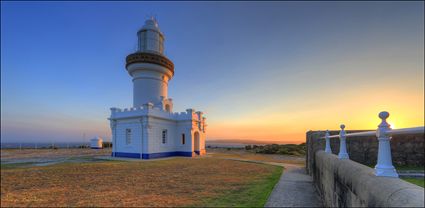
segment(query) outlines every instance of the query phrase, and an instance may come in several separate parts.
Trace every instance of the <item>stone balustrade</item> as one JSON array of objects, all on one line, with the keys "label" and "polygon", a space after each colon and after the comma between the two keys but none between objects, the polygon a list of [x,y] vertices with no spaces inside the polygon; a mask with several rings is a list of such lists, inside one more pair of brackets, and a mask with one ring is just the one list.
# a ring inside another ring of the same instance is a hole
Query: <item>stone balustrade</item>
[{"label": "stone balustrade", "polygon": [[[398,164],[409,165],[423,165],[424,159],[423,141],[424,137],[424,127],[419,127],[399,129],[391,129],[387,121],[389,113],[384,111],[379,113],[380,123],[376,131],[346,131],[344,124],[340,125],[340,131],[307,131],[307,144],[306,167],[308,174],[312,175],[316,188],[321,195],[325,206],[334,207],[424,207],[424,192],[423,188],[399,179],[393,161]],[[362,164],[372,165],[370,163],[377,162],[374,169]],[[392,139],[395,139],[396,145],[391,145]],[[397,158],[392,158],[393,153]]]},{"label": "stone balustrade", "polygon": [[329,154],[321,150],[315,153],[315,160],[314,169],[311,170],[315,186],[322,198],[323,203],[327,207],[424,207],[424,190],[423,188],[394,177],[382,177],[376,176],[375,171],[371,168],[347,159],[341,159],[337,156],[333,154]]},{"label": "stone balustrade", "polygon": [[375,173],[377,176],[398,177],[398,175],[392,163],[392,159],[390,141],[392,135],[400,134],[417,133],[424,133],[425,126],[419,127],[399,129],[394,130],[390,128],[390,124],[388,124],[387,120],[389,116],[389,112],[384,111],[378,114],[380,119],[381,119],[381,123],[378,125],[378,129],[375,131],[371,131],[357,132],[346,134],[345,128],[344,124],[340,125],[341,130],[339,135],[335,135],[331,136],[328,130],[323,138],[326,140],[325,146],[329,148],[326,152],[331,154],[330,145],[330,138],[340,138],[340,146],[338,156],[339,159],[349,159],[349,156],[347,152],[346,141],[346,137],[353,137],[370,136],[376,134],[377,139],[379,144],[378,149],[378,159],[377,163],[375,167]]}]

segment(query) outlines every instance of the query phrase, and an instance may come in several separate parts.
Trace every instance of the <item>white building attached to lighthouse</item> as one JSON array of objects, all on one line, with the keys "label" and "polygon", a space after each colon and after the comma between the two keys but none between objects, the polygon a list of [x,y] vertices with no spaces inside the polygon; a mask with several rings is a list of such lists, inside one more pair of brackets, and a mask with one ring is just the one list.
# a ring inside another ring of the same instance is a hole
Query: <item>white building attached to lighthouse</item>
[{"label": "white building attached to lighthouse", "polygon": [[137,32],[138,40],[138,48],[137,52],[127,56],[126,61],[126,68],[133,81],[133,107],[123,109],[115,108],[111,108],[110,123],[112,134],[112,141],[113,145],[112,156],[119,157],[127,157],[147,159],[174,156],[185,156],[189,157],[205,154],[205,133],[206,122],[202,112],[192,109],[188,109],[184,112],[177,113],[173,112],[173,100],[168,97],[168,83],[172,78],[174,74],[174,64],[163,54],[164,50],[164,36],[160,30],[157,21],[152,18],[145,21],[145,25]]}]

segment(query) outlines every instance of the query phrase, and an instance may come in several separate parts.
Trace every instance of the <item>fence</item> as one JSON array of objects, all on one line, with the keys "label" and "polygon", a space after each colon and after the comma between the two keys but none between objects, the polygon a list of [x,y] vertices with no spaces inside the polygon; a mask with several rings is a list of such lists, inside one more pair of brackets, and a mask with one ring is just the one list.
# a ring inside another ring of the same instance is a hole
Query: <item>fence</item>
[{"label": "fence", "polygon": [[349,156],[347,152],[346,138],[350,137],[371,136],[376,135],[378,142],[378,158],[377,163],[375,167],[375,175],[378,176],[395,177],[399,177],[392,163],[390,142],[392,135],[409,134],[415,134],[424,133],[425,126],[411,128],[395,129],[391,129],[389,124],[385,121],[389,118],[389,112],[384,111],[379,114],[379,118],[382,120],[378,127],[377,131],[370,131],[350,133],[346,133],[344,124],[340,125],[341,130],[338,135],[330,135],[328,129],[326,132],[324,137],[321,137],[326,140],[325,147],[325,153],[331,154],[332,152],[330,142],[330,138],[340,138],[340,146],[338,156],[339,160],[349,159]]},{"label": "fence", "polygon": [[[376,131],[364,130],[345,130],[345,125],[341,125],[339,131],[309,131],[306,135],[307,144],[306,165],[307,173],[312,176],[315,187],[323,200],[324,206],[329,207],[424,207],[424,188],[399,179],[392,163],[399,165],[411,165],[423,167],[424,157],[424,127],[397,129],[391,129],[386,120],[389,116],[389,112],[382,112],[378,115],[382,119]],[[375,169],[368,167],[375,165]]]}]

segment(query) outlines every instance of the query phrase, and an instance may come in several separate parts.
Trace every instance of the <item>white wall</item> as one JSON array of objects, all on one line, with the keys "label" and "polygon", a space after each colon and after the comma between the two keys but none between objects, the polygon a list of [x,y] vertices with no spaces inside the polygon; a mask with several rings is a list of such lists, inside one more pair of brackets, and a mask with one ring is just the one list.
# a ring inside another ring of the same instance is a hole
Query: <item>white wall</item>
[{"label": "white wall", "polygon": [[[149,147],[146,153],[172,152],[179,151],[189,152],[193,152],[192,145],[191,121],[186,121],[180,122],[167,120],[156,118],[149,118],[149,124],[150,128],[148,128],[148,135],[149,139],[148,144]],[[168,134],[167,143],[165,144],[162,143],[162,130],[167,129]],[[183,132],[185,135],[185,144],[182,144],[181,140]]]},{"label": "white wall", "polygon": [[149,102],[156,104],[161,101],[161,96],[167,99],[168,93],[168,77],[162,73],[155,71],[146,71],[141,69],[132,73],[133,79],[133,107],[138,107]]},{"label": "white wall", "polygon": [[[177,125],[177,140],[176,151],[191,152],[193,152],[192,148],[192,144],[191,125],[191,121],[179,121]],[[182,134],[184,133],[185,135],[185,143],[184,146],[181,142]]]},{"label": "white wall", "polygon": [[[148,144],[149,147],[146,153],[150,153],[167,152],[175,151],[175,147],[176,141],[175,137],[176,131],[176,122],[172,121],[154,118],[149,118],[148,121],[148,125],[147,129],[149,141]],[[164,145],[162,142],[162,132],[163,130],[167,130],[167,141]]]},{"label": "white wall", "polygon": [[[126,119],[122,120],[118,120],[117,122],[116,129],[115,135],[116,133],[115,143],[113,144],[115,147],[115,151],[117,152],[134,153],[142,153],[141,136],[142,131],[141,133],[142,128],[141,127],[141,123],[139,119]],[[126,144],[126,129],[131,129],[131,142],[130,144]]]},{"label": "white wall", "polygon": [[[194,143],[194,136],[195,132],[199,132],[199,137],[200,151],[205,150],[205,134],[202,130],[202,125],[197,121],[197,117],[194,117],[195,114],[186,113],[180,114],[174,114],[165,112],[158,109],[132,109],[123,111],[112,108],[111,111],[111,119],[116,121],[116,130],[112,133],[116,135],[114,141],[114,152],[135,153],[146,154],[172,152],[194,152],[196,148],[193,147]],[[126,129],[131,129],[131,144],[126,145]],[[162,142],[162,131],[167,129],[167,141],[164,145]],[[182,134],[185,133],[185,144],[182,144]],[[111,122],[111,128],[113,128],[113,122]]]}]

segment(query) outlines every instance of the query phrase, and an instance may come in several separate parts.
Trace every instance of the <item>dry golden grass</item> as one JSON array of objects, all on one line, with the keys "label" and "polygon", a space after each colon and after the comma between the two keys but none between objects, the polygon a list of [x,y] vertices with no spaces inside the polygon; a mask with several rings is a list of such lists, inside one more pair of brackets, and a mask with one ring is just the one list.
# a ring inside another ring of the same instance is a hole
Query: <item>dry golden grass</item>
[{"label": "dry golden grass", "polygon": [[132,206],[190,206],[195,205],[202,206],[209,201],[220,198],[223,194],[243,190],[254,183],[260,184],[270,175],[275,174],[278,167],[267,165],[226,160],[214,158],[175,158],[167,160],[140,162],[117,162],[77,163],[64,163],[50,166],[40,167],[12,168],[1,168],[1,207],[18,206],[60,207],[67,206],[95,206],[108,207],[123,206],[127,207]]},{"label": "dry golden grass", "polygon": [[293,164],[297,164],[301,165],[305,164],[305,157],[293,156],[286,155],[268,154],[258,154],[254,153],[244,150],[236,150],[234,149],[228,150],[224,148],[217,148],[215,149],[208,149],[207,152],[209,156],[216,158],[226,158],[241,159],[257,161],[269,162],[282,163]]},{"label": "dry golden grass", "polygon": [[50,149],[21,149],[23,150],[15,149],[1,149],[1,161],[8,160],[30,159],[39,158],[50,158],[65,157],[84,156],[107,155],[111,154],[111,148],[103,149],[95,149],[97,150],[89,149],[81,149],[73,148],[71,149],[54,149],[56,150]]}]

